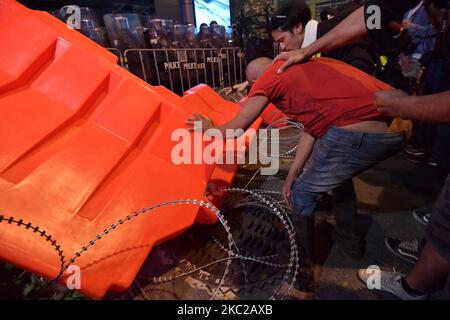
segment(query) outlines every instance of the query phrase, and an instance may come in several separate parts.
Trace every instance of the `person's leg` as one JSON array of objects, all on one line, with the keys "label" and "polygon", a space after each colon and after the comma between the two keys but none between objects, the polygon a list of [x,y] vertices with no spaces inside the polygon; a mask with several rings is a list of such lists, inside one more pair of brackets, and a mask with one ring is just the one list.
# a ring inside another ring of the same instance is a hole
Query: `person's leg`
[{"label": "person's leg", "polygon": [[[416,264],[404,280],[404,286],[408,289],[412,289],[424,293],[430,293],[443,284],[448,276],[450,269],[450,176],[448,176],[443,187],[431,216],[431,221],[427,227],[427,242],[422,251]],[[448,132],[448,127],[441,127],[440,146],[437,150],[438,152],[439,166],[443,172],[447,172],[447,168],[449,164],[449,155],[448,140],[444,144],[442,139]]]},{"label": "person's leg", "polygon": [[[322,192],[328,192],[340,187],[337,191],[339,200],[336,209],[336,216],[343,235],[350,236],[358,234],[357,229],[360,228],[358,239],[358,245],[362,235],[367,232],[368,227],[364,228],[357,220],[354,188],[351,179],[359,173],[372,167],[393,154],[399,150],[403,140],[403,136],[392,134],[368,134],[349,131],[332,127],[322,139],[317,139],[310,164],[294,183],[292,190],[292,207],[301,230],[305,230],[305,225],[313,226],[317,195]],[[305,237],[303,245],[307,252],[313,252],[313,243],[308,243],[313,237],[313,232],[304,232],[301,236]],[[370,226],[370,222],[365,224]]]},{"label": "person's leg", "polygon": [[445,180],[450,170],[450,149],[449,145],[450,137],[450,125],[438,125],[436,131],[436,138],[435,142],[433,146],[433,153],[436,159],[437,163],[437,184],[440,190],[445,183]]},{"label": "person's leg", "polygon": [[436,141],[437,131],[437,125],[435,124],[429,123],[423,123],[424,129],[423,133],[424,137],[424,143],[425,155],[424,162],[426,163],[427,160],[431,160],[432,158],[435,162],[435,158],[436,156],[434,150],[433,152],[435,141]]},{"label": "person's leg", "polygon": [[[422,250],[418,260],[407,276],[393,272],[380,271],[380,286],[378,289],[389,292],[405,300],[412,300],[425,299],[427,295],[440,288],[445,285],[446,294],[450,296],[450,279],[449,275],[450,269],[450,218],[445,222],[440,219],[443,217],[437,217],[440,222],[438,227],[442,231],[447,230],[443,239],[433,232],[437,230],[430,227],[428,237],[431,242],[427,242]],[[363,282],[367,283],[371,275],[371,268],[359,270],[358,275]],[[439,212],[435,211],[434,217],[436,218]],[[449,205],[446,210],[450,209]],[[444,225],[440,224],[444,222]]]},{"label": "person's leg", "polygon": [[345,183],[334,190],[334,197],[333,214],[336,221],[336,225],[333,234],[334,245],[353,258],[360,258],[364,255],[365,247],[365,238],[371,226],[372,218],[370,215],[361,215],[357,213],[356,195],[352,179],[348,179]]},{"label": "person's leg", "polygon": [[[449,176],[441,193],[432,214],[431,221],[427,228],[427,242],[424,247],[417,262],[414,267],[406,277],[402,275],[394,272],[380,272],[380,288],[381,290],[390,292],[403,299],[425,299],[426,295],[443,285],[450,272],[450,176]],[[361,280],[366,283],[370,278],[372,274],[370,268],[359,270],[358,275]],[[447,286],[450,284],[447,280]],[[448,287],[445,289],[450,290]]]},{"label": "person's leg", "polygon": [[413,288],[427,293],[436,287],[437,284],[442,283],[450,270],[450,180],[450,174],[446,180],[445,184],[434,209],[432,213],[431,220],[427,228],[427,243],[422,251],[418,261],[412,270],[408,275],[406,279],[407,284]]},{"label": "person's leg", "polygon": [[[345,136],[351,134],[351,139],[346,140],[347,157],[346,155],[345,164],[334,173],[335,176],[350,177],[334,191],[335,201],[333,211],[336,221],[336,225],[334,235],[335,244],[340,251],[353,258],[360,258],[364,255],[365,249],[365,238],[370,228],[372,221],[372,216],[368,215],[361,215],[357,213],[356,196],[353,182],[351,178],[372,167],[399,151],[403,142],[403,137],[393,134],[367,134],[355,132],[351,133],[342,133],[341,129],[341,134]],[[346,141],[341,138],[340,142]]]},{"label": "person's leg", "polygon": [[346,180],[344,179],[336,178],[335,171],[345,163],[345,152],[342,152],[341,148],[337,147],[335,141],[337,138],[328,133],[322,138],[317,140],[310,160],[305,170],[297,179],[292,187],[291,198],[293,213],[293,221],[296,229],[299,242],[299,247],[303,249],[306,260],[312,260],[314,249],[314,214],[316,207],[317,198],[319,193],[333,190]]},{"label": "person's leg", "polygon": [[297,281],[294,288],[303,292],[312,292],[315,283],[314,272],[314,256],[315,216],[315,212],[317,201],[318,193],[311,191],[310,187],[319,178],[315,169],[323,166],[321,154],[324,152],[320,152],[331,147],[327,142],[319,139],[315,145],[310,165],[305,172],[301,174],[292,187],[291,198],[293,213],[292,220],[296,233],[297,243],[301,259],[298,271]]},{"label": "person's leg", "polygon": [[312,262],[314,254],[314,241],[315,217],[314,213],[316,206],[317,194],[306,190],[297,189],[297,191],[292,196],[292,207],[294,212],[292,219],[297,236],[299,248],[303,250],[304,259]]},{"label": "person's leg", "polygon": [[352,179],[349,179],[340,186],[336,188],[333,192],[333,210],[332,212],[335,218],[336,222],[336,226],[334,232],[335,240],[339,240],[344,241],[347,239],[353,238],[354,233],[355,219],[357,209],[356,208],[356,194],[354,189],[354,185]]},{"label": "person's leg", "polygon": [[413,155],[422,155],[424,154],[424,150],[427,143],[426,140],[426,129],[424,123],[419,121],[413,121],[413,129],[411,138],[409,140],[409,146],[405,151],[410,154]]},{"label": "person's leg", "polygon": [[432,291],[443,283],[447,277],[449,270],[449,265],[448,261],[438,254],[428,242],[423,249],[417,262],[406,277],[405,280],[408,286],[413,289],[424,293],[428,293]]}]

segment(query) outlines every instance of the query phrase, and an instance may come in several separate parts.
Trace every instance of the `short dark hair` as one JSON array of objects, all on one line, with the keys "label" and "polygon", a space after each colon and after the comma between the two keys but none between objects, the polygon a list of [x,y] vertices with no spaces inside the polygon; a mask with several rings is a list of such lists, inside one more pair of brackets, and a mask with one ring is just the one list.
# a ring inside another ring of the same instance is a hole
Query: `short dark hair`
[{"label": "short dark hair", "polygon": [[290,0],[284,4],[269,18],[268,29],[269,33],[277,29],[284,31],[292,30],[300,22],[304,28],[310,19],[311,21],[311,11],[310,9],[303,0]]}]

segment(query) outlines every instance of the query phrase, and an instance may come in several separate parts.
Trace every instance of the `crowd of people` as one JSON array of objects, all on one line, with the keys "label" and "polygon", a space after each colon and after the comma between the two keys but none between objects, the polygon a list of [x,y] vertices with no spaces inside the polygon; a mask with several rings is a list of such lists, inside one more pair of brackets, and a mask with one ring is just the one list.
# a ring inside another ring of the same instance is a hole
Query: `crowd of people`
[{"label": "crowd of people", "polygon": [[[229,26],[220,25],[215,21],[211,21],[209,24],[203,23],[197,27],[193,24],[182,24],[178,23],[172,19],[163,19],[156,17],[142,17],[134,13],[127,13],[107,14],[103,16],[103,24],[98,18],[94,10],[86,7],[80,8],[81,18],[79,27],[79,31],[102,46],[116,48],[122,50],[134,48],[139,49],[149,48],[158,49],[185,48],[219,48],[239,46],[239,41],[236,30]],[[64,7],[59,10],[52,11],[53,15],[66,22],[72,11],[68,7]]]}]

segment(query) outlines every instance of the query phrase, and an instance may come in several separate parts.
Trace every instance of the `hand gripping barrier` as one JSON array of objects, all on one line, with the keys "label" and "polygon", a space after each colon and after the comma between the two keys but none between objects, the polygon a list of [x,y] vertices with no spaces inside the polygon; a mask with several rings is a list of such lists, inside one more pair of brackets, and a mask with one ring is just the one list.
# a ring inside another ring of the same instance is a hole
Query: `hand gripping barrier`
[{"label": "hand gripping barrier", "polygon": [[[174,164],[171,159],[171,151],[178,141],[171,141],[171,134],[178,128],[186,128],[185,120],[194,111],[205,114],[219,124],[229,120],[238,112],[239,107],[223,100],[210,88],[202,86],[189,90],[182,99],[163,87],[152,87],[117,65],[115,56],[47,13],[30,10],[12,0],[0,0],[0,42],[5,46],[0,52],[0,227],[0,259],[8,261],[39,276],[52,279],[58,276],[64,260],[70,258],[99,234],[125,217],[153,204],[180,199],[203,199],[208,185],[212,180],[227,187],[231,183],[238,165]],[[174,237],[196,223],[214,223],[218,219],[215,215],[197,206],[182,205],[178,206],[165,206],[127,221],[79,256],[75,264],[80,268],[81,292],[93,298],[102,298],[108,290],[124,292],[131,284],[143,262],[154,245]],[[59,280],[63,285],[70,275],[65,274]],[[252,126],[257,129],[261,122],[259,118]],[[210,199],[219,206],[221,198]]]}]

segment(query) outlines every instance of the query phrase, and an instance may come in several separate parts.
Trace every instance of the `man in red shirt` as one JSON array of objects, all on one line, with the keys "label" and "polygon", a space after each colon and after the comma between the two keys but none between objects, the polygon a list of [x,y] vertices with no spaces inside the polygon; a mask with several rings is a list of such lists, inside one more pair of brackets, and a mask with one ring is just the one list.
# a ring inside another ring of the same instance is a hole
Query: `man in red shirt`
[{"label": "man in red shirt", "polygon": [[[299,141],[295,158],[283,186],[284,199],[292,206],[295,214],[293,218],[301,244],[305,251],[307,257],[313,258],[313,247],[314,213],[318,194],[334,190],[336,195],[334,212],[336,216],[337,227],[335,233],[336,241],[345,252],[354,257],[361,257],[364,252],[364,237],[371,222],[361,223],[362,216],[356,214],[356,198],[352,178],[398,152],[403,144],[404,138],[403,134],[390,132],[386,123],[387,118],[379,113],[374,105],[374,93],[380,90],[389,89],[388,85],[341,61],[325,58],[317,58],[302,64],[294,65],[282,74],[276,74],[282,62],[272,65],[270,59],[258,58],[250,63],[247,68],[247,79],[252,85],[248,98],[240,112],[232,121],[216,128],[225,133],[226,129],[247,129],[270,102],[291,118],[303,124],[305,129]],[[203,130],[213,127],[211,120],[197,114],[186,122],[191,125],[196,121],[201,121]],[[306,163],[312,154],[311,161],[302,174]]]}]

